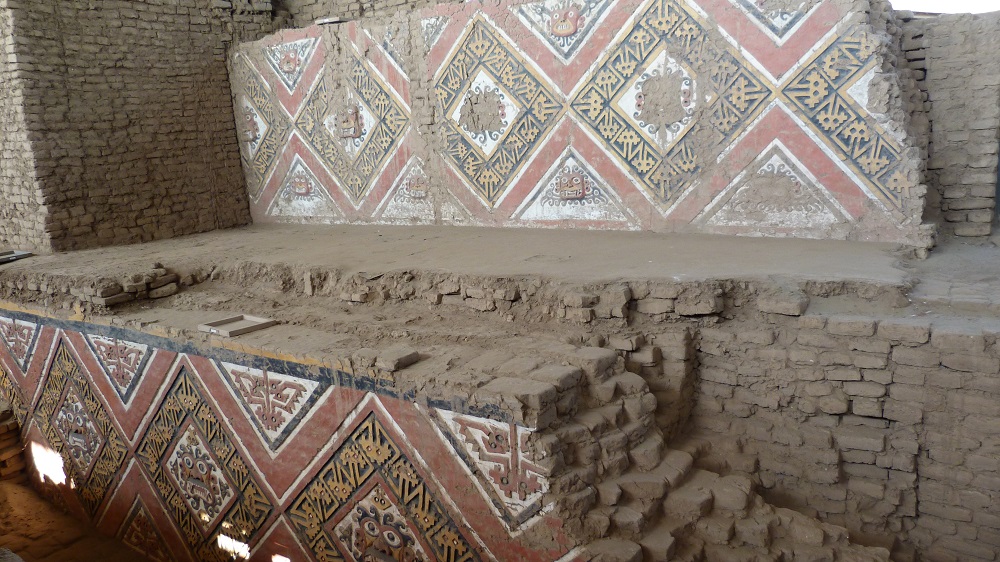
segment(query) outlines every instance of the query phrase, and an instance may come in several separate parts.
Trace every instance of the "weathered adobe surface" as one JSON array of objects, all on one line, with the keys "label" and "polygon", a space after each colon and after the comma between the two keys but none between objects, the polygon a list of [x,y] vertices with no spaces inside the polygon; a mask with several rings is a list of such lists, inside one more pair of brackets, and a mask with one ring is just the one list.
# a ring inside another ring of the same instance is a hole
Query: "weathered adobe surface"
[{"label": "weathered adobe surface", "polygon": [[0,10],[0,115],[4,116],[0,134],[0,245],[45,251],[59,250],[151,240],[249,223],[229,91],[226,51],[235,42],[253,39],[273,30],[271,1],[100,2],[49,0],[30,2],[4,2]]},{"label": "weathered adobe surface", "polygon": [[82,290],[100,277],[28,277],[3,271],[4,297],[97,322],[107,322],[205,345],[223,342],[192,330],[204,320],[249,311],[283,320],[282,326],[231,340],[226,345],[348,366],[353,370],[379,369],[379,358],[402,343],[421,353],[419,363],[384,375],[423,401],[458,396],[499,406],[520,422],[540,428],[536,452],[553,479],[552,498],[574,536],[584,543],[602,537],[629,542],[595,543],[595,552],[640,550],[652,559],[773,555],[786,546],[781,534],[804,525],[813,531],[793,533],[801,551],[806,536],[819,548],[846,547],[835,528],[818,526],[815,520],[850,528],[854,539],[893,548],[899,560],[914,549],[934,560],[994,560],[1000,517],[996,510],[1000,374],[999,325],[987,314],[977,319],[958,318],[908,303],[911,281],[796,281],[790,278],[589,281],[540,275],[455,274],[411,268],[368,273],[240,258],[164,262],[168,273],[203,281],[166,298],[126,303],[109,311],[88,301]]}]

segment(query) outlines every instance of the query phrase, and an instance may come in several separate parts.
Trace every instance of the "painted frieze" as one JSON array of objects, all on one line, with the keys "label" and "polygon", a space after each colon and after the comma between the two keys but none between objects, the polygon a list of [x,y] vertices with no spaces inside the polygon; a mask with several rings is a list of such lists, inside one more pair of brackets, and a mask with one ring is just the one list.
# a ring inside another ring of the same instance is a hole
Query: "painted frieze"
[{"label": "painted frieze", "polygon": [[[458,224],[703,232],[752,235],[863,239],[917,243],[926,235],[920,227],[924,188],[905,125],[869,108],[892,106],[897,79],[883,70],[889,34],[866,20],[866,3],[829,0],[541,0],[444,4],[385,18],[285,32],[236,49],[234,67],[251,60],[256,75],[236,72],[234,101],[256,221],[403,224]],[[785,147],[801,189],[791,186],[788,175],[758,173],[776,141]],[[791,193],[796,211],[744,199],[783,199]],[[723,210],[720,198],[740,195]],[[734,185],[753,179],[752,192]],[[890,98],[871,104],[869,93]],[[280,148],[269,139],[281,135]]]},{"label": "painted frieze", "polygon": [[237,546],[250,560],[349,561],[377,560],[470,562],[503,559],[512,552],[520,560],[551,561],[571,553],[576,543],[564,533],[547,500],[548,475],[535,460],[531,428],[519,426],[496,411],[466,405],[468,398],[454,398],[455,409],[427,408],[374,373],[298,362],[220,348],[192,349],[192,345],[119,328],[46,318],[22,312],[1,312],[11,326],[31,326],[35,350],[25,367],[30,376],[12,375],[16,362],[11,345],[0,346],[0,400],[11,403],[21,425],[24,441],[52,450],[62,459],[66,482],[45,481],[44,490],[59,504],[148,559],[163,561],[222,561],[235,559],[219,545]]}]

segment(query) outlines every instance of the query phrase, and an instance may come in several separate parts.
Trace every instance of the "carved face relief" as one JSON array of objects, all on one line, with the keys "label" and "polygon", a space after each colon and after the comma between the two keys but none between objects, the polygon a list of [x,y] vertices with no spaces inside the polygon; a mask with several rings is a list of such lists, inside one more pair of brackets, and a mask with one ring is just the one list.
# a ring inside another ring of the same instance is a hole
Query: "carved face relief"
[{"label": "carved face relief", "polygon": [[568,2],[563,8],[552,13],[550,25],[550,31],[553,36],[561,38],[570,37],[576,34],[585,23],[585,17],[582,13],[581,8]]},{"label": "carved face relief", "polygon": [[294,175],[290,180],[288,185],[291,194],[296,197],[303,197],[303,198],[311,196],[314,188],[312,181],[305,173],[300,172]]},{"label": "carved face relief", "polygon": [[352,103],[347,108],[338,118],[338,124],[341,138],[354,139],[360,139],[364,133],[364,118],[357,103]]},{"label": "carved face relief", "polygon": [[256,113],[254,109],[250,107],[245,107],[242,112],[242,119],[241,136],[243,141],[253,143],[257,142],[260,138],[260,129],[256,117]]},{"label": "carved face relief", "polygon": [[301,63],[301,59],[297,50],[293,49],[285,52],[279,62],[279,67],[281,71],[287,74],[292,74],[297,71]]},{"label": "carved face relief", "polygon": [[586,194],[586,181],[584,175],[578,171],[573,170],[559,177],[556,182],[556,191],[560,199],[565,200],[579,200],[584,198]]}]

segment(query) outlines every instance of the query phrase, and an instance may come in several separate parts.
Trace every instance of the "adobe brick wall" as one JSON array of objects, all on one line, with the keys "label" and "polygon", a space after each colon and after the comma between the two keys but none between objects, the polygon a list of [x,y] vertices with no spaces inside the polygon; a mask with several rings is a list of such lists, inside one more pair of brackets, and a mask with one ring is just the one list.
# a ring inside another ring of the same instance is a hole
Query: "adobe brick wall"
[{"label": "adobe brick wall", "polygon": [[720,447],[718,463],[740,468],[757,463],[766,498],[852,529],[859,537],[899,533],[932,560],[993,560],[1000,543],[1000,517],[995,506],[1000,487],[1000,468],[994,452],[1000,444],[1000,348],[996,343],[1000,325],[980,327],[887,317],[808,314],[797,318],[778,313],[775,304],[758,299],[759,316],[748,306],[732,321],[701,329],[697,340],[700,384],[692,424]]},{"label": "adobe brick wall", "polygon": [[22,105],[24,98],[23,83],[17,73],[17,64],[14,53],[13,19],[11,10],[5,1],[0,3],[0,250],[7,246],[23,249],[36,250],[48,246],[48,239],[45,229],[45,216],[34,175]]},{"label": "adobe brick wall", "polygon": [[[67,2],[49,1],[9,4],[8,20],[12,17],[16,31],[16,68],[23,91],[24,124],[30,133],[30,152],[21,146],[22,154],[34,153],[34,173],[37,178],[36,200],[47,208],[47,213],[34,210],[22,214],[36,222],[44,217],[51,251],[145,241],[249,223],[229,94],[226,55],[228,47],[238,41],[251,40],[272,30],[271,2],[185,0],[154,3]],[[35,246],[44,247],[46,241],[34,233]],[[33,221],[28,232],[43,231]]]},{"label": "adobe brick wall", "polygon": [[988,54],[1000,49],[1000,12],[980,15],[947,15],[925,19],[912,19],[904,22],[904,43],[909,61],[918,78],[925,70],[926,76],[919,88],[928,94],[928,116],[931,123],[927,181],[929,185],[928,218],[940,220],[944,233],[962,236],[988,236],[995,214],[998,154],[1000,134],[1000,60]]}]

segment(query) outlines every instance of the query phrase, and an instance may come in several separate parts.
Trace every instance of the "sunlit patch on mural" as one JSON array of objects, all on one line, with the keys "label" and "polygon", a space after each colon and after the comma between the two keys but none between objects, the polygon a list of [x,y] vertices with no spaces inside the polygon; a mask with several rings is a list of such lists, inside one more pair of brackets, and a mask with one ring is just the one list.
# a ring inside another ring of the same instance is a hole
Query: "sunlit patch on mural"
[{"label": "sunlit patch on mural", "polygon": [[155,414],[137,448],[136,455],[153,481],[154,487],[191,550],[201,559],[222,562],[228,556],[218,549],[218,536],[237,537],[251,545],[274,508],[257,482],[255,472],[236,449],[215,413],[205,400],[198,383],[183,365]]},{"label": "sunlit patch on mural", "polygon": [[63,341],[58,344],[43,384],[43,390],[35,410],[35,417],[44,436],[63,457],[69,470],[69,475],[85,508],[92,514],[96,512],[106,495],[116,483],[129,448],[112,422],[107,410],[87,381],[82,368]]}]

